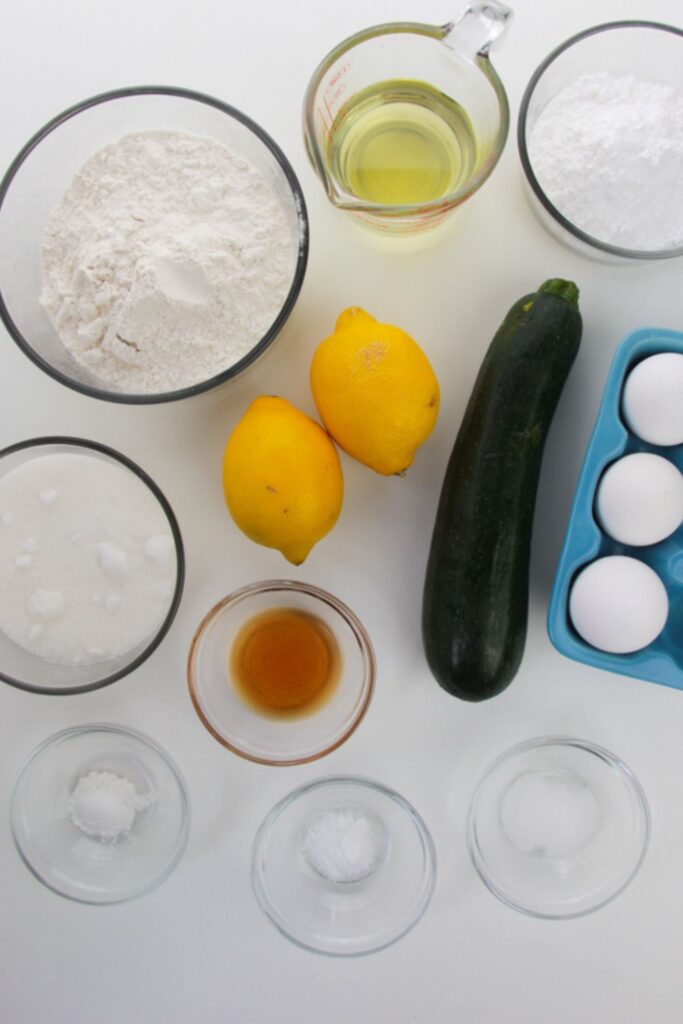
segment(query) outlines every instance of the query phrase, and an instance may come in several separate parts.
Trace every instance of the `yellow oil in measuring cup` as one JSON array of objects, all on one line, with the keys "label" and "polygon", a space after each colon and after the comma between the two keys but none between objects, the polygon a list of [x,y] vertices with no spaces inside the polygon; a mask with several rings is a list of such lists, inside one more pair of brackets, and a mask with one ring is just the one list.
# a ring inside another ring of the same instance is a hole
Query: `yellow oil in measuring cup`
[{"label": "yellow oil in measuring cup", "polygon": [[437,200],[452,193],[471,177],[477,162],[477,138],[468,115],[457,101],[425,82],[395,79],[376,83],[356,93],[338,112],[329,131],[326,156],[331,172],[343,189],[352,195],[373,203],[396,206],[413,205]]},{"label": "yellow oil in measuring cup", "polygon": [[509,110],[505,90],[489,60],[489,50],[501,40],[512,11],[499,0],[472,0],[455,20],[444,25],[401,22],[370,27],[343,41],[323,59],[311,78],[304,101],[304,131],[307,153],[331,203],[368,225],[390,233],[411,233],[436,225],[479,189],[493,171],[502,151],[509,126]]}]

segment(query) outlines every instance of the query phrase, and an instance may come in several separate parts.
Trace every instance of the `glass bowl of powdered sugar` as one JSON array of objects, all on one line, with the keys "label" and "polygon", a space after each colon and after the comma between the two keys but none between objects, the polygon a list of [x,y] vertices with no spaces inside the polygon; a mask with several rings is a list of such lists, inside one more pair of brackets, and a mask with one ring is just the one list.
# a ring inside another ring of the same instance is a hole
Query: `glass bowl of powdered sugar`
[{"label": "glass bowl of powdered sugar", "polygon": [[518,123],[518,144],[532,208],[548,231],[580,254],[613,263],[660,259],[683,255],[683,31],[668,25],[643,21],[622,21],[595,26],[570,38],[550,54],[532,75],[521,104]]},{"label": "glass bowl of powdered sugar", "polygon": [[88,99],[51,120],[23,147],[0,184],[0,316],[19,347],[40,367],[63,384],[94,397],[126,403],[166,402],[203,392],[236,376],[268,348],[286,322],[301,289],[308,255],[308,222],[302,190],[286,157],[268,134],[242,113],[213,98],[178,88],[143,87],[118,90]]},{"label": "glass bowl of powdered sugar", "polygon": [[165,496],[141,468],[111,448],[83,439],[53,437],[28,440],[0,451],[0,680],[19,688],[42,694],[72,694],[98,689],[133,671],[155,650],[171,626],[180,601],[184,576],[183,546],[176,518]]},{"label": "glass bowl of powdered sugar", "polygon": [[11,826],[17,848],[26,865],[45,886],[72,900],[94,904],[116,903],[142,895],[165,880],[178,862],[186,846],[189,826],[189,802],[185,784],[177,766],[165,751],[152,740],[134,730],[107,724],[93,724],[67,729],[48,738],[26,760],[17,779],[11,803]]}]

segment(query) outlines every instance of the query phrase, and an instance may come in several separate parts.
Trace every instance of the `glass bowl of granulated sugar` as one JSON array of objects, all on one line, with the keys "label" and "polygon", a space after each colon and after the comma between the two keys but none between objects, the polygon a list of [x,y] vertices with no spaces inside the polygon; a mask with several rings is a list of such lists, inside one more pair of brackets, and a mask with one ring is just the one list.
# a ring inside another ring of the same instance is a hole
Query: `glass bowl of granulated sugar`
[{"label": "glass bowl of granulated sugar", "polygon": [[88,395],[112,401],[141,404],[175,400],[208,390],[239,374],[270,346],[285,324],[301,289],[308,256],[308,220],[301,187],[286,157],[267,133],[242,113],[213,98],[175,87],[127,88],[88,99],[52,119],[22,149],[0,183],[0,315],[16,344],[42,369],[62,383]]},{"label": "glass bowl of granulated sugar", "polygon": [[0,451],[0,681],[30,692],[45,694],[73,694],[99,689],[129,674],[154,652],[172,625],[181,597],[184,575],[183,544],[176,519],[165,496],[143,470],[120,453],[92,441],[63,437],[46,437],[22,442]]},{"label": "glass bowl of granulated sugar", "polygon": [[614,263],[661,259],[683,255],[683,31],[671,26],[647,21],[622,21],[595,26],[569,39],[551,53],[534,72],[523,97],[518,120],[518,144],[531,204],[540,221],[555,237],[583,255]]}]

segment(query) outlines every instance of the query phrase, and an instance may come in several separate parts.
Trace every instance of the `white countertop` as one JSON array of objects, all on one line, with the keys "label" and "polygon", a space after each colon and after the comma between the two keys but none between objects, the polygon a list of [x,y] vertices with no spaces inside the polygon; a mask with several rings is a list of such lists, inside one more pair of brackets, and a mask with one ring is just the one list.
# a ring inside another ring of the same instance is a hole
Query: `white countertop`
[{"label": "white countertop", "polygon": [[[5,167],[28,137],[55,113],[91,94],[132,83],[166,83],[202,90],[243,109],[275,137],[294,164],[309,203],[312,238],[308,273],[294,313],[270,353],[235,383],[191,401],[147,408],[110,405],[68,391],[39,371],[0,331],[0,445],[53,432],[87,437],[118,447],[154,476],[176,510],[186,546],[188,577],[179,615],[160,649],[134,674],[101,691],[77,697],[49,698],[0,687],[0,821],[6,823],[11,787],[24,757],[49,734],[70,725],[100,720],[130,725],[150,734],[174,755],[188,781],[194,813],[189,846],[176,871],[160,889],[130,904],[96,908],[69,903],[40,886],[17,857],[6,824],[0,830],[0,1019],[6,1024],[183,1024],[187,1023],[384,1024],[503,1024],[677,1024],[681,1017],[680,944],[683,896],[677,869],[683,850],[683,693],[577,665],[554,652],[545,632],[545,613],[572,492],[612,355],[623,334],[645,324],[681,329],[680,262],[616,268],[583,261],[551,240],[525,205],[513,127],[502,162],[482,191],[462,209],[453,233],[439,244],[411,254],[375,249],[328,203],[306,159],[300,132],[300,103],[310,72],[330,47],[357,29],[386,20],[447,21],[459,3],[374,0],[343,5],[265,0],[240,5],[212,0],[121,0],[114,3],[26,0],[5,6],[0,71],[0,166]],[[512,301],[554,275],[577,280],[585,326],[582,348],[560,404],[547,446],[537,506],[528,644],[520,673],[506,693],[484,704],[468,705],[443,694],[427,670],[420,641],[421,590],[428,544],[445,465],[482,355]],[[299,569],[243,538],[225,512],[218,473],[224,442],[252,396],[278,392],[313,414],[307,379],[309,357],[343,308],[353,303],[406,328],[423,344],[441,381],[443,406],[437,428],[405,479],[384,479],[343,456],[347,495],[339,524]],[[280,575],[311,581],[335,592],[358,613],[375,641],[379,669],[376,695],[365,722],[347,744],[319,763],[277,771],[232,757],[208,735],[192,709],[185,682],[185,656],[196,623],[218,598],[245,583]],[[297,949],[278,934],[257,908],[249,883],[249,849],[259,822],[277,800],[305,780],[340,771],[363,774],[394,787],[417,807],[432,831],[439,853],[439,875],[433,902],[421,924],[396,946],[365,959],[335,962]],[[486,891],[468,860],[464,825],[469,798],[480,774],[494,757],[519,740],[547,733],[573,734],[607,746],[632,766],[649,796],[653,820],[652,845],[637,879],[614,903],[594,915],[567,922],[536,921],[510,910]],[[681,0],[571,0],[517,0],[515,21],[494,62],[508,89],[514,119],[526,80],[548,50],[579,29],[610,19],[643,17],[680,24]]]}]

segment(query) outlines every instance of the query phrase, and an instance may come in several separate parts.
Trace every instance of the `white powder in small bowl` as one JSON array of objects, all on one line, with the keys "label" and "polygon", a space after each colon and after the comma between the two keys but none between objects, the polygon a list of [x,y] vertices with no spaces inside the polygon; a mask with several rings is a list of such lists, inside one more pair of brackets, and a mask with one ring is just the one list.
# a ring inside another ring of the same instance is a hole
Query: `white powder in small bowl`
[{"label": "white powder in small bowl", "polygon": [[374,872],[386,855],[387,837],[385,828],[377,817],[349,808],[339,808],[323,811],[311,820],[304,834],[302,848],[304,856],[311,868],[324,878],[335,883],[347,883],[360,881]]},{"label": "white powder in small bowl", "polygon": [[80,777],[69,798],[67,806],[67,815],[77,828],[90,837],[105,842],[115,842],[131,832],[138,814],[152,805],[154,797],[139,795],[132,781],[106,770],[94,770]]},{"label": "white powder in small bowl", "polygon": [[551,860],[560,860],[576,855],[591,842],[601,825],[601,807],[592,790],[577,773],[554,769],[526,771],[514,780],[503,795],[500,810],[500,820],[503,833],[514,848],[521,853]]}]

